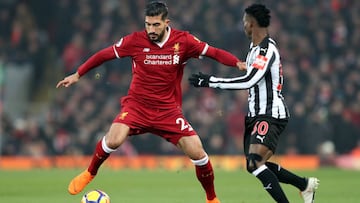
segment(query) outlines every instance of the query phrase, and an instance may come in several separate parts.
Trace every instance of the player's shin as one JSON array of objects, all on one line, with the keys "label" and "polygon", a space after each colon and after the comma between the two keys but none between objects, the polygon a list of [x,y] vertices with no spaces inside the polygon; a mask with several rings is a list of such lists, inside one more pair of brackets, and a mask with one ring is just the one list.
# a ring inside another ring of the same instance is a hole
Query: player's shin
[{"label": "player's shin", "polygon": [[281,183],[291,184],[292,185],[296,187],[301,191],[305,190],[307,185],[307,181],[306,178],[302,177],[300,177],[297,175],[283,168],[279,165],[271,162],[266,162],[265,164],[277,177]]},{"label": "player's shin", "polygon": [[214,174],[212,166],[208,156],[206,155],[207,156],[199,160],[191,160],[195,166],[196,170],[196,175],[201,184],[204,189],[206,193],[207,199],[210,200],[214,199],[216,196],[214,185]]},{"label": "player's shin", "polygon": [[92,158],[92,160],[88,168],[88,170],[91,174],[92,175],[96,175],[98,171],[99,168],[102,164],[109,156],[111,152],[115,151],[115,150],[110,148],[106,145],[105,138],[104,136],[97,144],[93,155]]},{"label": "player's shin", "polygon": [[261,181],[263,185],[265,190],[269,193],[276,202],[281,203],[287,203],[289,202],[284,192],[281,187],[278,179],[274,173],[264,164],[264,165],[257,166],[259,165],[257,163],[261,161],[262,157],[261,156],[257,154],[252,153],[247,156],[247,171],[252,174]]}]

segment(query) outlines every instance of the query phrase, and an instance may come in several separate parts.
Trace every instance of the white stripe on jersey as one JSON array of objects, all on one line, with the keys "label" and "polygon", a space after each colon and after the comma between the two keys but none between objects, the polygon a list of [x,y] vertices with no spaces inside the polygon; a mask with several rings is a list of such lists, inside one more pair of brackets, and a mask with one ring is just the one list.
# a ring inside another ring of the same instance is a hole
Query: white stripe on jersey
[{"label": "white stripe on jersey", "polygon": [[118,47],[120,47],[123,41],[123,38],[121,38],[117,43],[113,45],[113,49],[115,54],[117,58],[121,58],[120,57],[116,50],[115,46]]},{"label": "white stripe on jersey", "polygon": [[[259,101],[259,105],[260,109],[258,114],[262,115],[266,114],[266,110],[267,100],[263,99],[260,99]],[[261,97],[267,98],[267,89],[265,88],[259,88],[259,92],[258,94],[263,96]],[[266,86],[265,79],[264,81],[263,79],[258,82],[258,86],[261,87]]]},{"label": "white stripe on jersey", "polygon": [[206,44],[203,49],[203,50],[199,56],[198,58],[201,59],[203,59],[203,56],[207,53],[209,46],[210,45]]},{"label": "white stripe on jersey", "polygon": [[249,93],[248,104],[249,102],[249,111],[248,116],[253,117],[259,115],[268,115],[277,118],[288,118],[289,116],[288,110],[281,94],[281,89],[277,88],[282,86],[282,73],[279,53],[275,43],[272,39],[267,37],[257,46],[251,45],[246,59],[247,71],[246,75],[240,77],[230,78],[219,78],[212,76],[210,78],[209,87],[215,88],[236,90],[243,89],[248,89]]},{"label": "white stripe on jersey", "polygon": [[117,58],[121,58],[120,57],[117,52],[114,46],[113,45],[113,50]]}]

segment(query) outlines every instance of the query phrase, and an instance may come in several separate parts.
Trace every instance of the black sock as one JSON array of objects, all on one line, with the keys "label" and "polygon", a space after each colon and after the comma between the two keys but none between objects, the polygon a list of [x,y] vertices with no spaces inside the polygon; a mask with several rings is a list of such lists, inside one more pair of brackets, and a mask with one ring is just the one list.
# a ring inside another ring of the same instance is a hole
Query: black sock
[{"label": "black sock", "polygon": [[278,180],[282,183],[290,184],[296,187],[301,191],[303,191],[305,190],[307,186],[307,182],[306,178],[297,176],[297,175],[283,168],[279,165],[271,162],[266,162],[265,165],[277,176]]},{"label": "black sock", "polygon": [[289,202],[279,183],[279,181],[274,173],[265,166],[267,165],[263,165],[259,167],[259,168],[252,172],[252,174],[256,176],[262,183],[264,187],[264,188],[272,197],[276,202],[281,203],[289,203]]}]

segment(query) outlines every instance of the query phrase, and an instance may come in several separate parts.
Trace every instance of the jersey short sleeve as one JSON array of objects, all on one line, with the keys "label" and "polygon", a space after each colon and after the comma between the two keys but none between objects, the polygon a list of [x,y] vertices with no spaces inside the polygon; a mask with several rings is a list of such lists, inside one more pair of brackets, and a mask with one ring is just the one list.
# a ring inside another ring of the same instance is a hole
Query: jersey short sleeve
[{"label": "jersey short sleeve", "polygon": [[188,56],[192,58],[200,58],[204,55],[205,55],[209,45],[207,43],[200,40],[196,37],[193,35],[189,33],[186,33],[187,44],[188,52]]},{"label": "jersey short sleeve", "polygon": [[131,50],[133,46],[131,44],[133,40],[135,33],[128,35],[121,38],[118,42],[113,45],[113,49],[115,54],[117,58],[120,58],[130,56]]}]

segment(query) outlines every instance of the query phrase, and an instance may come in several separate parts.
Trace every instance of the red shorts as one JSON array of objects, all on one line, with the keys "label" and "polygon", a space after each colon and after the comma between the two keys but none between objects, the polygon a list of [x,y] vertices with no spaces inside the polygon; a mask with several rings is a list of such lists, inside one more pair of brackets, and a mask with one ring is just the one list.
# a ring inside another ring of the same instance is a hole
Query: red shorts
[{"label": "red shorts", "polygon": [[125,97],[121,102],[121,112],[117,115],[113,121],[115,123],[122,123],[128,125],[130,128],[130,135],[136,135],[146,133],[151,133],[159,136],[176,145],[181,137],[186,136],[190,136],[197,135],[197,133],[185,118],[180,107],[176,107],[169,109],[162,109],[150,107],[138,102],[131,98]]}]

